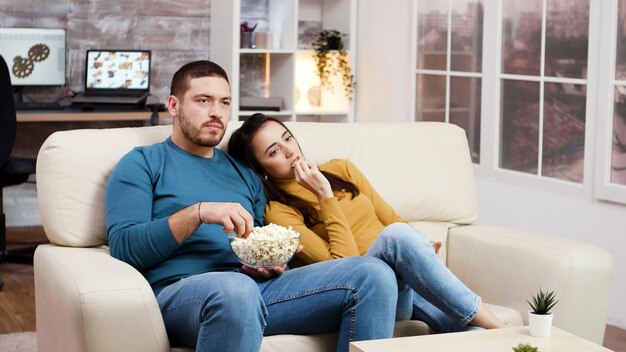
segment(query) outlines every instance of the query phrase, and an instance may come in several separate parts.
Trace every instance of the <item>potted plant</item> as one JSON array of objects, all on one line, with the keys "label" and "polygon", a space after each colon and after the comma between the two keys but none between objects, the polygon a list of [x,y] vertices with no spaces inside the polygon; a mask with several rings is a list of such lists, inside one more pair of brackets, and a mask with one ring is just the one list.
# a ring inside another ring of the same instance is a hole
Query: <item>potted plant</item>
[{"label": "potted plant", "polygon": [[535,294],[532,298],[532,302],[527,301],[531,308],[529,312],[529,319],[530,335],[538,337],[545,337],[550,336],[553,317],[551,310],[558,302],[555,295],[554,291],[546,292],[540,289],[539,293]]},{"label": "potted plant", "polygon": [[526,343],[519,343],[517,346],[513,347],[513,351],[516,352],[539,352],[538,349],[539,348],[531,345],[532,344]]},{"label": "potted plant", "polygon": [[319,32],[317,39],[312,44],[315,53],[314,58],[317,68],[317,72],[321,85],[331,90],[333,89],[330,79],[332,76],[341,75],[346,96],[351,100],[355,83],[348,59],[348,54],[345,49],[341,38],[346,35],[336,30],[329,30],[325,29]]}]

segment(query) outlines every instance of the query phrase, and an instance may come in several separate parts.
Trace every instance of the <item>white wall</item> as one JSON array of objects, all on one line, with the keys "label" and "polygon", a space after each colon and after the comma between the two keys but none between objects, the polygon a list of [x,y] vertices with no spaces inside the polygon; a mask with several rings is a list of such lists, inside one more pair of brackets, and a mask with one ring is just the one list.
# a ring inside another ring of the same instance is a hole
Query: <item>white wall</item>
[{"label": "white wall", "polygon": [[[2,200],[6,217],[6,227],[18,227],[41,226],[41,219],[38,207],[36,189],[35,183],[23,183],[19,185],[4,188]],[[31,175],[32,180],[34,181],[34,176]]]},{"label": "white wall", "polygon": [[[589,186],[573,190],[569,187],[535,187],[536,182],[519,183],[510,177],[494,177],[493,172],[479,171],[476,178],[479,206],[479,223],[496,225],[589,243],[605,249],[612,255],[614,262],[614,276],[613,289],[608,316],[608,323],[626,329],[626,257],[623,253],[626,249],[626,205],[596,201]],[[412,115],[411,83],[415,77],[412,62],[413,47],[411,15],[412,9],[411,0],[382,1],[370,0],[360,0],[358,12],[357,102],[356,122],[409,122]]]},{"label": "white wall", "polygon": [[411,19],[411,1],[407,0],[382,1],[377,0],[359,0],[358,4],[357,25],[358,32],[356,82],[356,120],[362,122],[389,121],[398,122],[407,121],[407,109],[411,104],[411,82],[410,78],[412,70]]}]

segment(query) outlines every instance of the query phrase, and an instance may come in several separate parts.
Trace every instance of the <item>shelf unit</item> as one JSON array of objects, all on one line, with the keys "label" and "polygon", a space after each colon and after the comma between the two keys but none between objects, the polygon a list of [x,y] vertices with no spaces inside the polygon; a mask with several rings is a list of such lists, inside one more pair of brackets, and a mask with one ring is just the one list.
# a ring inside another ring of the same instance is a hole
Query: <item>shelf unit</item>
[{"label": "shelf unit", "polygon": [[[232,120],[243,120],[257,111],[287,121],[354,122],[354,91],[350,100],[346,97],[340,76],[331,78],[332,90],[320,88],[310,44],[321,29],[335,29],[347,35],[343,39],[344,49],[348,52],[352,75],[356,72],[356,23],[356,12],[357,0],[270,0],[264,1],[242,0],[211,0],[210,59],[224,68],[230,79],[232,98]],[[283,102],[280,111],[258,111],[240,110],[240,96],[269,97],[281,97]],[[242,45],[241,25],[245,20],[250,26],[257,25],[255,31],[258,47],[252,48]],[[260,36],[266,36],[269,40],[261,41]]]}]

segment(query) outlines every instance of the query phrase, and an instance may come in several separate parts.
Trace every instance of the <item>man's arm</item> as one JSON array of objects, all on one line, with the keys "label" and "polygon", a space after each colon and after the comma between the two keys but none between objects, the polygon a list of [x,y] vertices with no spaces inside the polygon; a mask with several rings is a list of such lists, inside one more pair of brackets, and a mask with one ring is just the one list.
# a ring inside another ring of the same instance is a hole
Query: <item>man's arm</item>
[{"label": "man's arm", "polygon": [[[170,227],[177,241],[181,243],[193,233],[201,223],[223,225],[225,233],[236,232],[238,237],[247,237],[254,227],[253,217],[249,212],[238,203],[201,202],[186,208],[178,212],[170,217]],[[194,215],[194,206],[196,210],[195,220]]]},{"label": "man's arm", "polygon": [[234,231],[240,236],[246,236],[253,230],[253,217],[238,203],[216,203],[206,202],[196,203],[184,208],[165,218],[159,219],[152,219],[154,177],[141,151],[134,150],[122,159],[110,177],[106,192],[106,213],[109,242],[112,255],[130,264],[138,269],[148,268],[166,259],[188,238],[197,230],[201,223],[222,225],[226,234]]},{"label": "man's arm", "polygon": [[197,230],[201,223],[200,218],[200,211],[201,203],[197,203],[183,209],[170,216],[168,219],[168,224],[173,236],[177,243],[181,244],[182,243]]},{"label": "man's arm", "polygon": [[110,250],[113,256],[128,263],[139,270],[151,267],[159,263],[168,257],[180,246],[175,239],[168,223],[168,218],[152,219],[153,205],[153,175],[142,152],[138,150],[133,150],[122,158],[114,170],[109,180],[105,194],[106,214],[106,219]]}]

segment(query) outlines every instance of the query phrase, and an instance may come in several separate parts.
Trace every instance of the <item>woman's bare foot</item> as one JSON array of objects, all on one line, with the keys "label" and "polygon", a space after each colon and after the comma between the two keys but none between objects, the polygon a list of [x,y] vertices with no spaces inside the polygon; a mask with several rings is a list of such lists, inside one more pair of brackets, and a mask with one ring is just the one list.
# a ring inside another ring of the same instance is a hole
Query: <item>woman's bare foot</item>
[{"label": "woman's bare foot", "polygon": [[502,322],[489,310],[482,304],[481,305],[478,312],[474,319],[468,324],[470,325],[482,327],[486,329],[493,329],[506,327],[506,325]]}]

